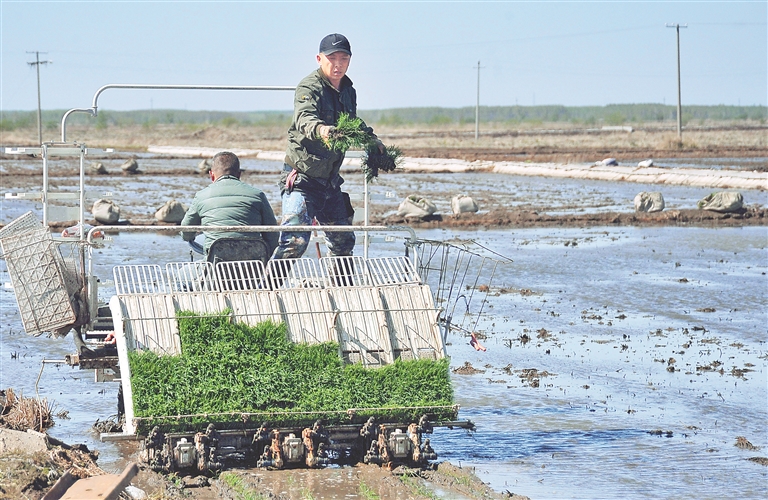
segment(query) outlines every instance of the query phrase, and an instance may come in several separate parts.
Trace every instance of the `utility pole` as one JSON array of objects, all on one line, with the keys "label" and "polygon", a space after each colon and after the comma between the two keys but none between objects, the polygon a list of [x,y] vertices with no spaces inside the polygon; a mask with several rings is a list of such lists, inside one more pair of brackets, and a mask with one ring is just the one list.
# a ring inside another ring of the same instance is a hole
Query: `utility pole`
[{"label": "utility pole", "polygon": [[681,81],[680,58],[680,28],[687,28],[687,24],[684,25],[667,23],[666,27],[676,29],[677,41],[677,71],[678,93],[677,118],[677,126],[678,138],[682,141],[682,129],[681,106]]},{"label": "utility pole", "polygon": [[476,109],[475,138],[476,142],[479,137],[479,113],[480,91],[480,71],[481,67],[480,65],[480,61],[478,61],[477,66],[477,94]]},{"label": "utility pole", "polygon": [[27,62],[31,66],[35,66],[37,73],[37,84],[38,102],[37,113],[38,135],[38,143],[42,145],[42,137],[41,114],[41,102],[40,79],[40,73],[39,69],[41,64],[46,64],[54,62],[52,61],[40,61],[39,56],[41,52],[37,51],[27,51],[27,53],[34,53],[36,56],[36,62]]}]

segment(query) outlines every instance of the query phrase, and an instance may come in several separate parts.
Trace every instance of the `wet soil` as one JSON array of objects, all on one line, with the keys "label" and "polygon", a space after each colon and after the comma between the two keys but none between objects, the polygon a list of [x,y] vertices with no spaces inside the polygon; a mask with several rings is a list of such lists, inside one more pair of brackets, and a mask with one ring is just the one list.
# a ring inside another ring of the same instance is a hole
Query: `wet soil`
[{"label": "wet soil", "polygon": [[732,213],[723,213],[692,209],[673,210],[653,213],[628,213],[606,212],[583,214],[571,214],[555,215],[522,209],[510,209],[498,208],[486,213],[452,215],[448,216],[436,214],[423,219],[407,218],[396,214],[383,217],[374,215],[371,219],[373,224],[395,225],[406,224],[417,228],[438,227],[467,228],[487,227],[491,228],[508,227],[522,228],[541,227],[588,227],[621,226],[731,226],[764,225],[768,224],[768,211],[764,208],[751,207]]},{"label": "wet soil", "polygon": [[[41,499],[66,471],[77,479],[106,474],[97,464],[98,451],[92,451],[83,445],[71,446],[49,437],[46,450],[44,442],[42,447],[32,446],[28,448],[7,450],[0,452],[0,499]],[[47,440],[43,434],[37,434],[29,437],[34,440],[40,439]]]},{"label": "wet soil", "polygon": [[[372,498],[384,500],[392,500],[425,498],[484,499],[510,499],[521,500],[527,498],[507,491],[500,493],[494,491],[476,477],[472,468],[463,468],[444,462],[432,468],[420,470],[400,467],[388,472],[377,466],[360,464],[352,467],[332,468],[317,470],[259,471],[230,471],[219,483],[237,484],[239,488],[222,486],[222,490],[238,493],[240,488],[255,491],[266,497],[284,500],[297,500],[316,497],[329,498]],[[317,488],[320,484],[335,485],[331,488]]]},{"label": "wet soil", "polygon": [[[508,491],[496,492],[476,476],[473,467],[463,468],[445,461],[424,469],[399,467],[392,470],[373,465],[358,464],[353,466],[272,471],[261,469],[230,469],[212,477],[200,475],[164,474],[142,468],[131,482],[131,487],[141,489],[151,499],[170,499],[183,498],[197,500],[264,498],[284,500],[315,498],[358,498],[392,500],[426,498],[481,499],[508,499],[523,500],[528,498]],[[94,463],[98,454],[63,444],[51,446],[48,452],[0,454],[0,472],[4,480],[0,484],[0,499],[42,499],[66,470],[80,478],[106,474]],[[123,465],[127,465],[137,457],[135,452],[127,455]]]}]

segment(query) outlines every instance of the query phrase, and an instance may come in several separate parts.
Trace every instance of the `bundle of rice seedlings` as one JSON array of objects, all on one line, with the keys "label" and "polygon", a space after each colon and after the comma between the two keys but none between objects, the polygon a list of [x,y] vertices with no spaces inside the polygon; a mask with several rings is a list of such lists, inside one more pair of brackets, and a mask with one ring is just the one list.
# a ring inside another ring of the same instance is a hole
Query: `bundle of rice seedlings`
[{"label": "bundle of rice seedlings", "polygon": [[378,148],[374,145],[368,147],[361,158],[361,166],[368,182],[377,177],[380,169],[387,172],[392,171],[400,165],[403,161],[402,152],[397,146],[385,146],[385,153],[381,153]]},{"label": "bundle of rice seedlings", "polygon": [[325,142],[329,149],[343,153],[354,148],[365,148],[374,140],[368,130],[364,129],[362,120],[356,117],[352,118],[348,113],[341,113],[333,131]]},{"label": "bundle of rice seedlings", "polygon": [[384,152],[379,151],[377,144],[369,131],[363,128],[363,121],[359,118],[352,118],[346,113],[341,113],[334,130],[325,142],[329,149],[345,153],[350,149],[358,148],[364,151],[361,161],[361,168],[368,182],[377,177],[380,170],[389,172],[395,169],[402,161],[402,151],[396,146],[386,146]]}]

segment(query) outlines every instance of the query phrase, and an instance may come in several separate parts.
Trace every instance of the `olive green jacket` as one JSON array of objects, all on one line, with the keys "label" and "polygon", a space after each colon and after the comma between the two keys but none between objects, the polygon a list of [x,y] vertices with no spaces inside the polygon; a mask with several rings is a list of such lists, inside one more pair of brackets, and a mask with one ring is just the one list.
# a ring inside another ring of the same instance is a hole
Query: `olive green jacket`
[{"label": "olive green jacket", "polygon": [[[319,135],[317,130],[320,125],[336,125],[340,112],[348,113],[352,118],[356,118],[356,92],[350,79],[344,75],[340,85],[340,90],[336,90],[319,68],[303,79],[298,85],[295,92],[293,121],[288,132],[288,146],[284,162],[302,173],[325,184],[337,176],[344,158],[344,153],[329,150]],[[373,130],[364,124],[363,125],[373,136]]]},{"label": "olive green jacket", "polygon": [[[225,226],[252,225],[276,225],[276,218],[269,202],[262,191],[244,182],[233,176],[226,175],[221,177],[205,188],[197,192],[180,225]],[[261,233],[205,231],[205,238],[204,247],[206,255],[210,246],[216,239],[224,237],[262,238],[267,244],[270,255],[277,245],[278,232],[267,232]],[[186,241],[192,241],[197,233],[193,231],[182,231],[182,238]]]}]

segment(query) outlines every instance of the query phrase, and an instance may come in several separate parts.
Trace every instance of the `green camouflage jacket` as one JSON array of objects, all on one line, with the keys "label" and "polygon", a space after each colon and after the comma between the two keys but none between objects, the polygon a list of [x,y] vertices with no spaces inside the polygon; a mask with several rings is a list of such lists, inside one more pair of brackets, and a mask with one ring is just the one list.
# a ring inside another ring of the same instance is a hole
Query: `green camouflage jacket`
[{"label": "green camouflage jacket", "polygon": [[[345,75],[341,82],[341,89],[337,91],[331,84],[319,68],[303,79],[298,85],[295,92],[293,121],[288,132],[288,146],[284,162],[302,173],[325,184],[336,177],[344,159],[344,154],[329,150],[317,132],[318,125],[336,125],[340,113],[347,112],[352,118],[356,117],[356,92],[350,79]],[[373,130],[364,124],[372,135]]]}]

